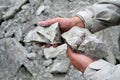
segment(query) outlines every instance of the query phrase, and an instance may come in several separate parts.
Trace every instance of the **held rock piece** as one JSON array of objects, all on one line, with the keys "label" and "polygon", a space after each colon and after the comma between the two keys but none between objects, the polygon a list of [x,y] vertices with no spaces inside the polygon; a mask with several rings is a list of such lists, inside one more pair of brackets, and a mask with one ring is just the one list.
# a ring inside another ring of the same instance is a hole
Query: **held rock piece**
[{"label": "held rock piece", "polygon": [[101,41],[99,39],[98,40],[96,36],[92,34],[86,29],[77,27],[73,27],[72,29],[67,32],[62,34],[62,36],[69,45],[77,52],[84,52],[85,55],[87,55],[92,58],[102,58],[107,56],[108,54],[107,48],[105,44]]},{"label": "held rock piece", "polygon": [[62,44],[64,45],[59,46],[56,48],[53,47],[47,48],[44,49],[44,55],[46,59],[56,58],[57,56],[61,54],[65,54],[67,49],[67,45],[66,44]]},{"label": "held rock piece", "polygon": [[25,41],[26,42],[41,42],[51,44],[56,44],[61,43],[61,39],[60,32],[58,24],[58,23],[59,22],[55,23],[48,27],[43,27],[39,26],[33,30],[30,31],[25,38],[24,42]]}]

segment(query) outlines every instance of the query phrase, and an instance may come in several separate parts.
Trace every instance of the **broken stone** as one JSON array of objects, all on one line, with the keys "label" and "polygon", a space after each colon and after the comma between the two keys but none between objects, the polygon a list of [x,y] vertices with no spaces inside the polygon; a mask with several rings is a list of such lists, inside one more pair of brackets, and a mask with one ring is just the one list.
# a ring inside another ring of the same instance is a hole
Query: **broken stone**
[{"label": "broken stone", "polygon": [[16,0],[16,1],[13,7],[12,7],[3,15],[3,19],[8,19],[14,16],[16,13],[20,8],[27,0]]},{"label": "broken stone", "polygon": [[43,63],[44,66],[50,66],[48,65],[52,64],[53,60],[52,62],[52,59],[47,59],[49,60],[45,60]]},{"label": "broken stone", "polygon": [[83,76],[82,72],[81,72],[74,68],[72,68],[71,70],[70,68],[68,75],[67,74],[63,80],[85,80]]},{"label": "broken stone", "polygon": [[29,53],[28,55],[27,53],[27,58],[30,60],[35,60],[36,58],[36,54],[34,53]]},{"label": "broken stone", "polygon": [[60,32],[58,24],[58,22],[53,24],[49,27],[45,27],[47,28],[39,26],[33,30],[30,31],[25,38],[25,40],[23,41],[28,42],[41,42],[45,43],[54,44],[61,43],[61,39]]},{"label": "broken stone", "polygon": [[64,45],[59,46],[56,48],[53,47],[53,46],[49,48],[45,48],[44,51],[44,55],[46,59],[54,58],[61,54],[66,54],[67,46],[67,44],[62,44]]},{"label": "broken stone", "polygon": [[0,72],[4,73],[5,72],[7,71],[9,75],[10,74],[15,74],[19,68],[23,63],[25,59],[26,53],[27,55],[27,52],[25,48],[21,46],[22,45],[18,43],[15,39],[9,38],[7,39],[1,39],[0,42],[0,63],[1,67],[0,68]]},{"label": "broken stone", "polygon": [[68,70],[70,66],[70,61],[66,59],[67,60],[60,60],[55,62],[50,69],[50,72],[54,74],[55,73],[66,73]]},{"label": "broken stone", "polygon": [[65,40],[73,49],[77,49],[77,48],[83,41],[85,36],[86,30],[86,29],[81,28],[77,27],[73,27],[73,28],[69,30],[69,31],[62,34],[63,39],[65,39]]},{"label": "broken stone", "polygon": [[29,4],[26,4],[21,7],[23,9],[29,9],[30,4],[29,6]]},{"label": "broken stone", "polygon": [[69,45],[77,52],[84,52],[85,55],[87,55],[92,58],[102,58],[107,56],[108,54],[106,45],[101,41],[94,35],[90,33],[87,29],[77,27],[73,27],[72,29],[67,32],[62,34],[62,36]]},{"label": "broken stone", "polygon": [[36,12],[36,15],[40,15],[45,9],[47,7],[43,5],[39,7]]}]

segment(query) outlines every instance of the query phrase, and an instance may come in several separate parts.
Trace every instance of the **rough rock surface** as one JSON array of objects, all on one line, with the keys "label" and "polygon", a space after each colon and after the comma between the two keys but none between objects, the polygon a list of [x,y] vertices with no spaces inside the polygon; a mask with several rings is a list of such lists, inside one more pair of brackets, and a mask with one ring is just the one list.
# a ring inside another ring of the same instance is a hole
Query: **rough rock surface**
[{"label": "rough rock surface", "polygon": [[[54,62],[61,61],[66,59],[65,55],[58,55],[57,58],[52,59],[52,63],[46,66],[47,65],[43,65],[44,61],[48,60],[45,58],[43,53],[44,47],[39,47],[32,43],[25,43],[23,42],[25,37],[29,31],[35,29],[36,27],[35,23],[36,24],[39,21],[50,19],[57,17],[71,17],[75,15],[75,13],[81,10],[97,1],[98,0],[27,0],[25,3],[20,6],[20,8],[16,11],[15,10],[15,14],[10,14],[9,17],[3,20],[3,19],[0,19],[0,51],[1,49],[0,54],[3,54],[3,49],[5,49],[4,56],[5,57],[2,57],[3,55],[0,55],[0,60],[4,66],[7,63],[6,58],[9,59],[11,64],[4,67],[0,66],[0,76],[0,80],[84,80],[81,73],[72,67],[69,67],[67,73],[57,74],[51,74],[49,71],[49,70],[54,63]],[[117,58],[120,63],[120,56],[118,53],[120,50],[120,43],[117,42],[120,41],[119,32],[120,34],[120,26],[116,26],[118,27],[112,27],[104,30],[97,33],[95,34],[104,42],[105,42],[109,49],[109,52],[111,52],[110,56],[106,59],[108,59],[111,61],[109,62],[115,63]],[[12,8],[12,10],[15,5],[15,1],[18,5],[20,1],[24,1],[22,0],[0,0],[0,14],[1,18]],[[25,54],[34,53],[36,54],[36,58],[34,60],[30,60],[25,56],[25,60],[23,59],[24,57],[23,52],[20,51],[29,52]],[[36,15],[36,12],[41,5],[48,6],[38,15]],[[16,43],[21,47],[25,49],[20,50],[20,48],[7,44],[10,42],[9,41],[14,43],[14,39]],[[22,58],[24,62],[20,67],[20,64],[15,62],[17,60],[21,62]],[[16,53],[15,49],[19,51],[21,52],[16,54],[14,53]],[[7,73],[9,72],[13,72],[18,71],[14,74]],[[23,57],[19,59],[18,57],[16,59],[16,56],[21,56]],[[10,65],[12,68],[10,71]],[[12,40],[8,38],[13,38]],[[10,58],[11,56],[13,58],[11,59]],[[6,49],[10,48],[9,49],[9,50]],[[6,44],[3,43],[8,43]],[[13,51],[12,53],[10,52]],[[5,58],[2,60],[1,59]],[[1,66],[1,62],[0,64]],[[14,71],[13,69],[14,67]]]},{"label": "rough rock surface", "polygon": [[[21,46],[15,39],[9,38],[7,39],[1,39],[0,42],[0,66],[1,64],[0,68],[0,72],[2,72],[1,75],[2,74],[6,75],[11,76],[15,75],[18,70],[20,67],[21,66],[23,65],[25,58],[25,57],[27,53],[28,52],[24,49],[25,48]],[[0,80],[1,78],[2,77],[4,78],[6,76],[2,76],[0,75]]]},{"label": "rough rock surface", "polygon": [[58,24],[58,23],[59,22],[55,23],[48,27],[43,27],[39,26],[33,30],[29,32],[25,38],[25,40],[23,41],[28,42],[41,42],[45,43],[54,44],[61,43],[61,39],[60,32]]},{"label": "rough rock surface", "polygon": [[60,60],[55,62],[51,67],[49,71],[52,73],[67,73],[68,69],[69,71],[70,61],[66,59],[64,60]]},{"label": "rough rock surface", "polygon": [[97,59],[106,57],[107,56],[108,56],[107,46],[104,44],[106,43],[104,43],[98,39],[95,35],[89,32],[89,30],[82,28],[80,28],[76,26],[76,27],[71,28],[70,30],[62,34],[62,36],[65,40],[75,51],[79,52],[79,51],[84,53],[86,55],[90,56],[92,58],[97,58]]},{"label": "rough rock surface", "polygon": [[46,48],[44,50],[44,54],[46,59],[55,58],[59,55],[62,54],[66,54],[67,46],[67,44],[63,44],[55,48],[54,47]]},{"label": "rough rock surface", "polygon": [[13,17],[17,12],[17,10],[18,12],[21,7],[27,0],[15,0],[13,6],[12,4],[12,8],[11,6],[8,11],[4,14],[2,18],[5,19],[7,19]]}]

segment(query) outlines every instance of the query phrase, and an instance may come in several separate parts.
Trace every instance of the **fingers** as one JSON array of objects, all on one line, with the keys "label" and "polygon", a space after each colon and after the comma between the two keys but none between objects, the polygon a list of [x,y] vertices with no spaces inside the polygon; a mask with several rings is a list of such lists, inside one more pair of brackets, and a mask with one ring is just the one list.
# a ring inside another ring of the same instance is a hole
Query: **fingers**
[{"label": "fingers", "polygon": [[36,43],[37,46],[41,47],[45,45],[46,48],[50,48],[52,46],[55,48],[59,46],[56,44],[52,44],[40,43]]},{"label": "fingers", "polygon": [[38,25],[43,26],[48,26],[54,23],[59,21],[60,18],[55,18],[53,19],[48,20],[44,21],[41,21],[37,23]]}]

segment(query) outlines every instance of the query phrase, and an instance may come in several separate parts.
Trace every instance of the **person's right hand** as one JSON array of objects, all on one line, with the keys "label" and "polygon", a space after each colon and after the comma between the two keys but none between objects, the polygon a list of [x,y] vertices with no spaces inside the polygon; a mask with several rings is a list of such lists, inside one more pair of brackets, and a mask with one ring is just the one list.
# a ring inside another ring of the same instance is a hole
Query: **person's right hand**
[{"label": "person's right hand", "polygon": [[43,26],[48,26],[56,22],[58,22],[62,32],[65,32],[72,28],[74,26],[78,26],[83,28],[84,27],[84,23],[83,22],[79,17],[76,16],[72,18],[60,18],[60,17],[48,20],[38,22],[38,25]]}]

